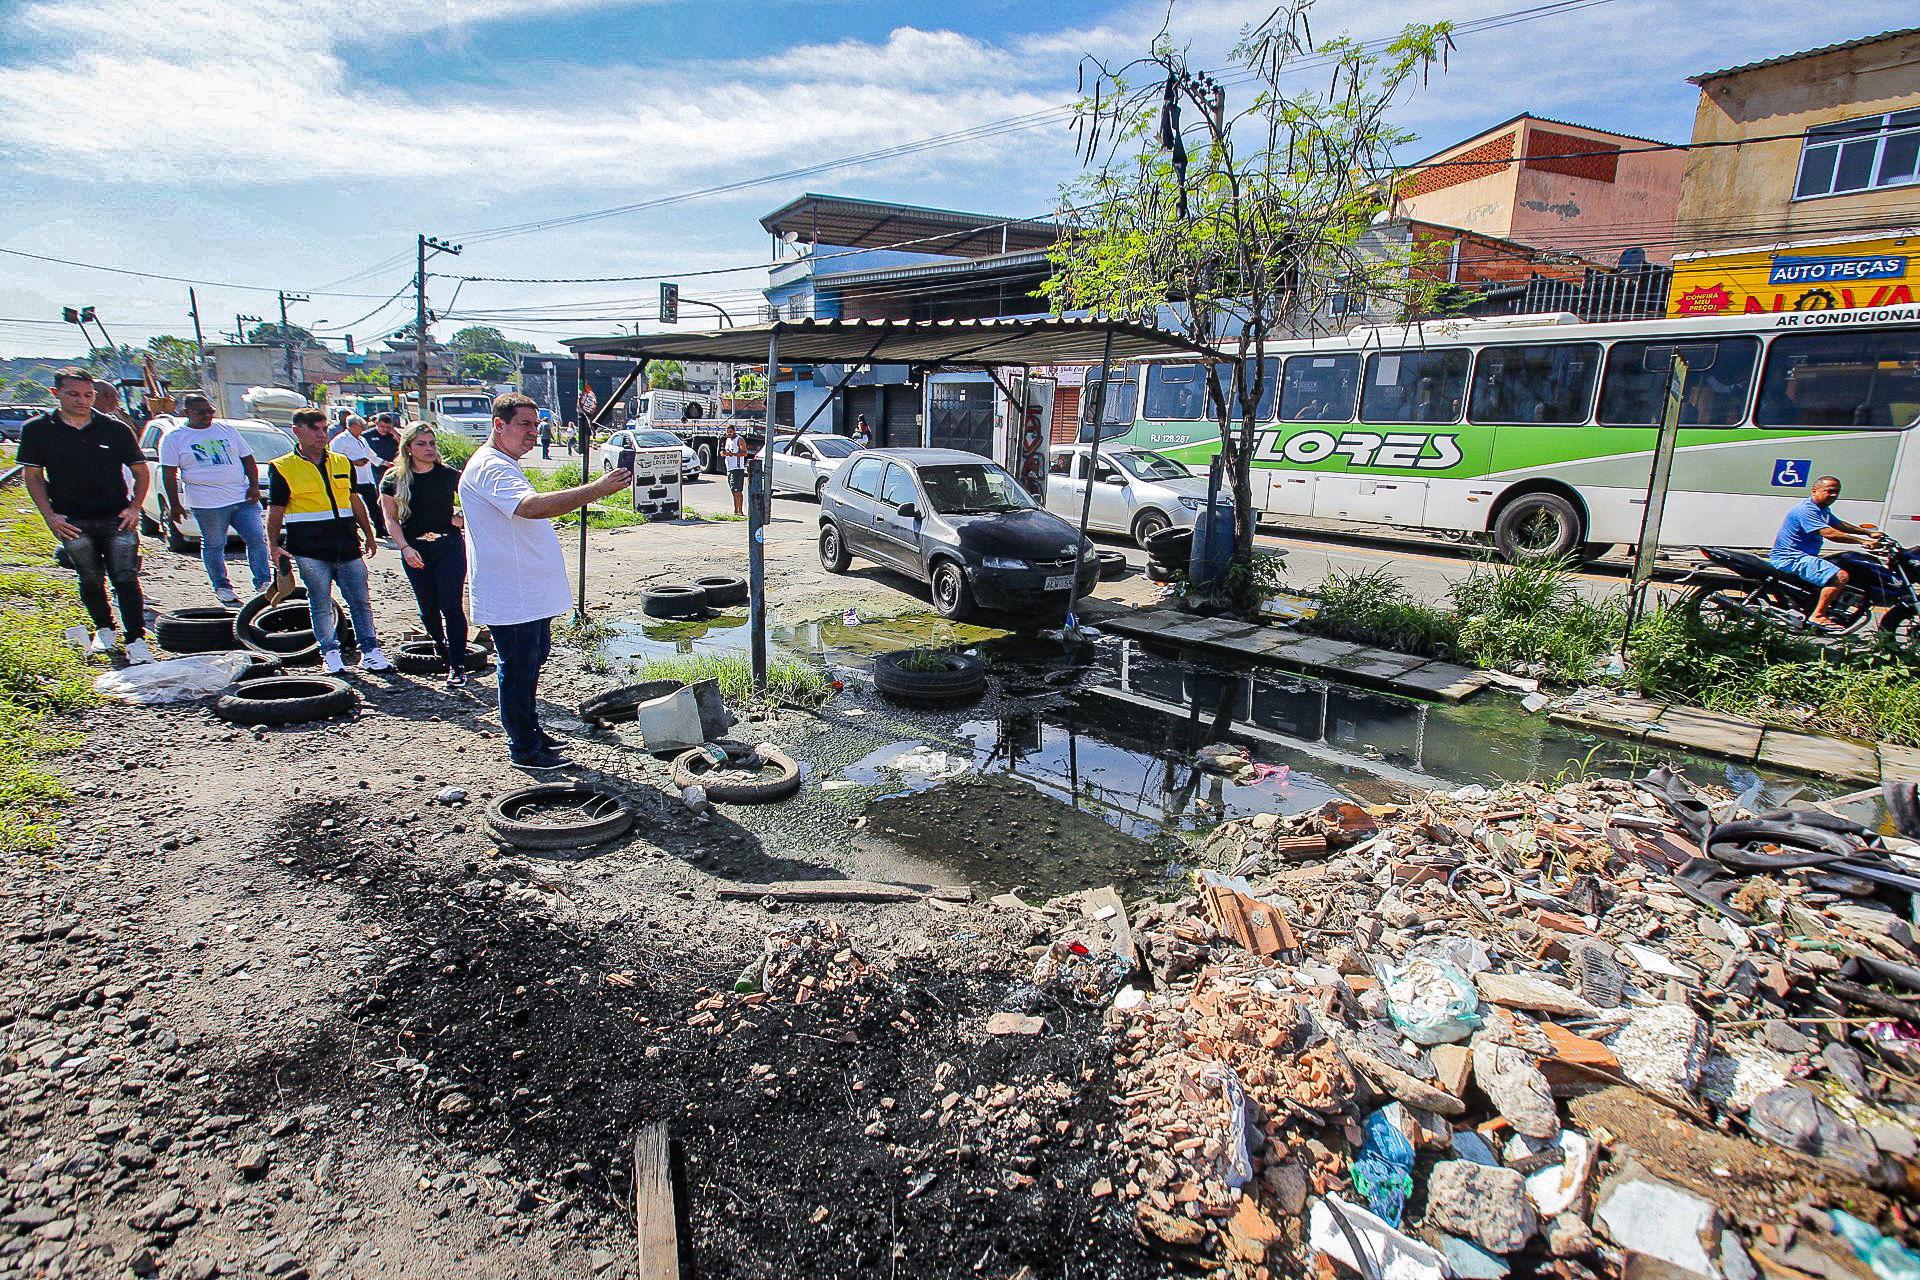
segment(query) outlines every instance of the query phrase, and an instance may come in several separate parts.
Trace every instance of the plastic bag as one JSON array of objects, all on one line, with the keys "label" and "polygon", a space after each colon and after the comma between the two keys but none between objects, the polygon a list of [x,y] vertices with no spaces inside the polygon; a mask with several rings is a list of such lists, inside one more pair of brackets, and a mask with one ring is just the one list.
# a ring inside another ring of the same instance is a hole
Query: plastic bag
[{"label": "plastic bag", "polygon": [[1392,1121],[1384,1108],[1371,1113],[1366,1122],[1364,1145],[1349,1169],[1354,1188],[1365,1197],[1372,1212],[1395,1228],[1400,1225],[1405,1201],[1413,1189],[1411,1173],[1414,1162],[1414,1150],[1408,1139]]},{"label": "plastic bag", "polygon": [[1920,1280],[1920,1254],[1875,1230],[1870,1224],[1842,1210],[1830,1210],[1830,1216],[1834,1231],[1843,1237],[1858,1257],[1869,1266],[1880,1280]]},{"label": "plastic bag", "polygon": [[97,677],[93,686],[96,693],[111,701],[141,705],[158,705],[190,701],[218,693],[234,683],[255,661],[254,655],[243,652],[200,654],[108,671]]},{"label": "plastic bag", "polygon": [[1215,1063],[1207,1066],[1197,1077],[1201,1084],[1212,1086],[1220,1090],[1230,1109],[1227,1134],[1221,1158],[1223,1180],[1229,1188],[1240,1188],[1252,1179],[1254,1173],[1251,1157],[1249,1133],[1251,1124],[1249,1105],[1237,1074],[1229,1067]]},{"label": "plastic bag", "polygon": [[1453,965],[1426,957],[1414,959],[1400,969],[1386,968],[1381,975],[1392,1020],[1405,1036],[1423,1047],[1466,1040],[1481,1024],[1479,996],[1470,978]]}]

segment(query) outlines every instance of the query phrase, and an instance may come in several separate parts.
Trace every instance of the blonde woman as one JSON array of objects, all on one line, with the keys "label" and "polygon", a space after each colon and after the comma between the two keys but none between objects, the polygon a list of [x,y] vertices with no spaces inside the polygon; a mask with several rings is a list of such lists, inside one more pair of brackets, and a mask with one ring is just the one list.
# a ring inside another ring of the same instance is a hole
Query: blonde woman
[{"label": "blonde woman", "polygon": [[463,602],[467,573],[463,518],[456,509],[458,473],[443,463],[432,425],[413,421],[401,435],[397,459],[380,486],[381,505],[417,601],[423,625],[448,663],[447,685],[451,688],[464,687],[468,626]]}]

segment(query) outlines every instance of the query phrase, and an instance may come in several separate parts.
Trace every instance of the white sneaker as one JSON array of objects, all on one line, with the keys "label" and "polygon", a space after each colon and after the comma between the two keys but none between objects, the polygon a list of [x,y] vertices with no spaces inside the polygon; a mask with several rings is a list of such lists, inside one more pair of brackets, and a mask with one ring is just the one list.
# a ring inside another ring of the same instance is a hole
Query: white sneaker
[{"label": "white sneaker", "polygon": [[222,604],[231,606],[241,604],[240,600],[236,593],[229,587],[215,589],[216,599]]},{"label": "white sneaker", "polygon": [[338,651],[325,651],[322,656],[322,663],[324,671],[329,674],[337,674],[344,671],[344,664]]},{"label": "white sneaker", "polygon": [[89,656],[104,656],[118,645],[118,633],[113,628],[101,628],[94,632],[87,649]]},{"label": "white sneaker", "polygon": [[393,666],[378,647],[374,646],[369,648],[362,653],[359,664],[360,670],[376,672],[391,670]]},{"label": "white sneaker", "polygon": [[143,638],[130,641],[125,647],[125,656],[130,665],[145,664],[155,661],[154,657]]}]

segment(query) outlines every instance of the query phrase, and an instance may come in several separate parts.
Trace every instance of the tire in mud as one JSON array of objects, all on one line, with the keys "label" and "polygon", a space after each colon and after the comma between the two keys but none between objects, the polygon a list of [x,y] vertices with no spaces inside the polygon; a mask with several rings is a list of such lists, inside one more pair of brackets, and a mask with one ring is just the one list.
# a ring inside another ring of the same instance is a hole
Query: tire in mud
[{"label": "tire in mud", "polygon": [[904,650],[880,654],[874,660],[873,673],[876,690],[884,695],[906,701],[956,701],[979,696],[984,690],[986,679],[984,666],[978,658],[959,653],[943,652],[933,655],[941,660],[941,666],[931,670],[919,669],[918,664],[928,660],[924,650]]},{"label": "tire in mud", "polygon": [[223,607],[195,607],[162,612],[157,615],[153,627],[154,641],[170,653],[187,654],[234,649],[236,611]]},{"label": "tire in mud", "polygon": [[666,619],[684,619],[701,617],[709,607],[706,593],[701,587],[690,584],[669,584],[648,589],[643,596],[642,608],[644,613],[651,617]]},{"label": "tire in mud", "polygon": [[358,693],[344,681],[326,676],[279,676],[247,681],[220,695],[214,703],[215,714],[232,723],[258,725],[287,725],[351,714],[359,704]]},{"label": "tire in mud", "polygon": [[710,801],[728,803],[772,803],[786,798],[799,790],[801,779],[798,763],[776,748],[762,744],[751,753],[762,762],[758,773],[744,776],[736,772],[723,776],[716,774],[716,767],[703,751],[695,748],[674,759],[670,779],[676,787],[700,786]]},{"label": "tire in mud", "polygon": [[684,685],[677,679],[660,679],[619,686],[588,697],[580,705],[579,712],[581,719],[592,725],[599,726],[630,721],[637,719],[637,708],[640,704],[671,695]]},{"label": "tire in mud", "polygon": [[720,608],[744,603],[748,600],[749,586],[747,579],[738,575],[712,575],[694,579],[694,585],[704,591],[707,607]]},{"label": "tire in mud", "polygon": [[589,783],[575,782],[537,785],[509,792],[488,805],[484,823],[500,842],[524,849],[553,850],[585,848],[607,842],[625,834],[633,825],[635,813],[624,798],[612,790]]}]

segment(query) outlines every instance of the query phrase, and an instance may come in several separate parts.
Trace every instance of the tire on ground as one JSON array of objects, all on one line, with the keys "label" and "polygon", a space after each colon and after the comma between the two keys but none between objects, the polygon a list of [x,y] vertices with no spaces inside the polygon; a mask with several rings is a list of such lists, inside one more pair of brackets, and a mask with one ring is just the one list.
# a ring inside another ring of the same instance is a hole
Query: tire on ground
[{"label": "tire on ground", "polygon": [[[437,644],[430,640],[403,641],[390,656],[395,668],[404,673],[420,675],[440,674],[447,666]],[[483,670],[491,664],[490,651],[480,645],[468,643],[462,669],[470,671]]]},{"label": "tire on ground", "polygon": [[[1574,503],[1559,493],[1543,491],[1521,494],[1503,507],[1494,522],[1493,535],[1496,547],[1503,559],[1512,564],[1535,562],[1565,558],[1574,555],[1584,539],[1585,522]],[[1551,537],[1543,541],[1540,537],[1548,528],[1546,522],[1551,522]]]},{"label": "tire on ground", "polygon": [[799,767],[788,755],[767,744],[760,744],[752,752],[763,764],[758,773],[748,777],[716,777],[714,765],[703,751],[696,749],[684,753],[673,761],[670,780],[677,787],[700,786],[711,801],[737,803],[768,803],[783,799],[797,791],[801,783]]},{"label": "tire on ground", "polygon": [[1096,552],[1099,566],[1099,580],[1113,580],[1124,576],[1127,571],[1127,562],[1123,553],[1108,549],[1102,549]]},{"label": "tire on ground", "polygon": [[247,650],[239,650],[251,659],[251,664],[236,677],[236,683],[240,683],[285,675],[284,664],[276,657],[272,657]]},{"label": "tire on ground", "polygon": [[708,607],[719,608],[747,602],[749,594],[749,585],[746,578],[738,575],[710,575],[694,579],[694,585],[704,592]]},{"label": "tire on ground", "polygon": [[689,584],[669,584],[650,588],[643,594],[642,611],[650,617],[673,619],[695,618],[700,616],[707,610],[707,596],[702,588]]},{"label": "tire on ground", "polygon": [[280,676],[247,681],[220,695],[214,703],[215,715],[234,723],[258,725],[286,725],[350,714],[358,707],[359,699],[353,688],[344,681],[326,676]]},{"label": "tire on ground", "polygon": [[980,660],[969,655],[942,651],[931,656],[940,660],[940,666],[933,670],[918,669],[915,664],[929,661],[927,650],[904,650],[880,654],[874,660],[873,672],[876,691],[893,698],[917,701],[949,701],[978,696],[985,688],[985,669]]},{"label": "tire on ground", "polygon": [[684,685],[678,679],[660,679],[619,686],[588,697],[580,705],[579,712],[581,719],[593,725],[604,725],[635,720],[639,704],[671,695]]},{"label": "tire on ground", "polygon": [[[550,850],[582,848],[604,843],[627,833],[634,821],[634,812],[622,796],[607,788],[588,783],[576,782],[538,785],[509,792],[489,804],[485,817],[486,826],[501,842],[521,848]],[[534,810],[558,806],[572,807],[576,814],[563,819],[543,820],[532,815]]]},{"label": "tire on ground", "polygon": [[153,627],[154,639],[164,649],[175,654],[185,654],[233,649],[236,642],[234,627],[236,611],[223,607],[195,607],[158,613]]}]

